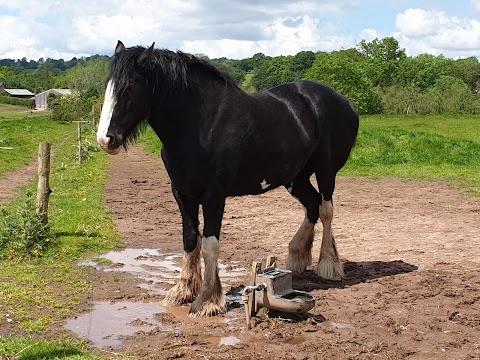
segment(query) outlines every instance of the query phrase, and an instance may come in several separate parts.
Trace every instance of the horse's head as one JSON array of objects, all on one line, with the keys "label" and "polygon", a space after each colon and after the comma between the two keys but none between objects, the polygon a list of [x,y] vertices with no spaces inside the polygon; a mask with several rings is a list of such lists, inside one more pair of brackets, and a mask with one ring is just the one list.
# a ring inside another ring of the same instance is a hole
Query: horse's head
[{"label": "horse's head", "polygon": [[127,143],[138,135],[138,125],[148,116],[150,104],[151,92],[148,85],[148,61],[153,57],[153,45],[147,49],[138,47],[126,49],[123,43],[119,41],[115,50],[115,55],[112,62],[97,134],[97,139],[103,150],[112,155],[118,154],[122,146],[126,147]]}]

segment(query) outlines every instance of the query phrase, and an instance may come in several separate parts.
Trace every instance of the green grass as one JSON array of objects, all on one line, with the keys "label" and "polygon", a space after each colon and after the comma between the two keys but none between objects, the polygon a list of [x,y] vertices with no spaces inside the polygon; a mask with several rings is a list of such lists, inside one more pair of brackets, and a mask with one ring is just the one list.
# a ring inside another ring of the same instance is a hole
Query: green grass
[{"label": "green grass", "polygon": [[392,176],[410,179],[434,181],[447,181],[480,195],[480,117],[451,117],[429,116],[402,117],[378,116],[364,116],[361,120],[360,130],[356,145],[346,166],[341,170],[340,175],[367,176],[371,177]]},{"label": "green grass", "polygon": [[142,134],[140,143],[144,147],[147,152],[155,156],[160,157],[160,152],[162,147],[162,143],[161,142],[153,130],[149,125],[144,133]]},{"label": "green grass", "polygon": [[57,359],[72,360],[100,360],[103,358],[93,355],[89,355],[86,351],[85,347],[80,344],[74,344],[70,340],[50,342],[46,341],[40,341],[33,338],[12,339],[8,339],[0,337],[0,356],[4,356],[8,359],[13,358],[17,360],[53,360]]},{"label": "green grass", "polygon": [[[52,244],[41,257],[31,258],[12,259],[0,261],[0,325],[8,322],[15,325],[16,331],[7,339],[0,339],[0,355],[15,357],[23,343],[32,344],[36,341],[13,335],[16,334],[41,334],[51,328],[58,328],[58,324],[77,312],[81,297],[91,290],[91,285],[86,279],[90,269],[76,266],[74,261],[80,258],[92,256],[116,247],[119,239],[109,213],[105,210],[104,191],[110,159],[96,145],[94,131],[85,127],[83,138],[88,158],[79,166],[76,157],[76,127],[56,123],[45,117],[26,119],[19,117],[16,119],[1,119],[2,124],[8,124],[8,139],[13,144],[24,144],[33,153],[24,159],[32,158],[37,149],[29,144],[46,138],[52,142],[53,155],[51,162],[50,185],[52,192],[49,203],[49,221]],[[41,342],[18,355],[15,359],[53,359],[57,358],[80,359],[98,359],[79,350],[77,345],[66,343],[57,343]],[[20,197],[4,207],[8,211],[13,211],[21,200]],[[31,126],[30,134],[35,134],[34,139],[25,140],[25,126]],[[35,179],[25,190],[36,188]],[[64,358],[63,353],[69,356]],[[2,165],[6,162],[2,159]]]},{"label": "green grass", "polygon": [[13,147],[13,150],[0,150],[0,177],[5,173],[10,172],[21,166],[27,165],[33,162],[37,153],[39,143],[45,141],[52,143],[60,143],[60,141],[75,139],[76,135],[76,127],[70,124],[59,124],[53,121],[49,115],[26,115],[24,111],[17,111],[15,112],[0,112],[0,147]]}]

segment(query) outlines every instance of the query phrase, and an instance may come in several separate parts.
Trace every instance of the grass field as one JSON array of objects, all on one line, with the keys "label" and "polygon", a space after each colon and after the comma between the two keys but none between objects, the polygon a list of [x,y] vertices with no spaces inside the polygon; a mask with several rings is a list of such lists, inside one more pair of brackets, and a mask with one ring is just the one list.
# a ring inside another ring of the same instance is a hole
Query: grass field
[{"label": "grass field", "polygon": [[464,116],[414,116],[410,117],[378,116],[363,116],[361,120],[361,124],[357,143],[347,164],[340,174],[375,177],[392,176],[413,179],[435,181],[447,181],[480,195],[480,117]]},{"label": "grass field", "polygon": [[[71,359],[82,360],[101,359],[85,352],[86,347],[74,339],[66,338],[52,342],[36,340],[54,324],[63,321],[77,309],[80,295],[90,291],[90,284],[85,281],[85,269],[74,265],[74,260],[113,248],[119,240],[109,216],[105,210],[103,188],[106,181],[109,157],[99,150],[95,142],[94,129],[85,128],[84,136],[88,158],[81,166],[76,161],[76,127],[70,124],[59,124],[52,121],[49,117],[0,112],[0,146],[13,146],[17,152],[0,152],[0,174],[30,163],[35,156],[39,141],[51,141],[55,156],[52,160],[52,166],[50,183],[53,192],[50,199],[51,247],[39,258],[13,258],[0,261],[0,324],[12,321],[17,324],[20,332],[31,336],[25,337],[0,338],[0,357],[6,356],[18,359]],[[448,181],[480,196],[480,117],[404,117],[364,116],[361,120],[361,127],[357,144],[347,165],[342,171],[341,175],[374,177],[393,176],[412,179]],[[142,138],[142,144],[150,152],[159,157],[161,143],[150,128]],[[24,200],[20,198],[5,207],[9,211],[15,211],[16,206]],[[33,180],[29,188],[36,187]]]},{"label": "grass field", "polygon": [[[48,342],[33,340],[37,334],[42,334],[52,325],[69,317],[76,310],[79,303],[79,295],[85,294],[91,290],[90,283],[85,281],[86,268],[75,266],[73,260],[110,249],[117,245],[118,239],[109,215],[105,210],[103,189],[106,182],[109,158],[97,148],[93,129],[85,128],[84,135],[85,153],[86,157],[82,165],[77,164],[76,126],[69,124],[59,124],[44,116],[11,116],[0,113],[1,137],[5,139],[8,145],[18,149],[19,158],[11,157],[10,153],[0,152],[0,169],[12,171],[17,167],[30,163],[35,156],[39,142],[47,140],[52,143],[53,157],[51,163],[50,186],[52,190],[49,203],[50,237],[51,244],[45,252],[34,258],[12,257],[0,260],[0,326],[9,322],[17,324],[19,334],[31,334],[32,338],[16,337],[0,338],[0,357],[5,356],[17,359],[74,359],[81,360],[100,359],[86,353],[77,340],[67,338],[54,342]],[[10,204],[2,207],[7,213],[16,214],[25,197],[20,197]],[[36,184],[32,181],[25,191],[36,188]]]},{"label": "grass field", "polygon": [[12,147],[14,150],[0,150],[0,177],[6,173],[12,171],[21,166],[30,164],[37,154],[38,148],[38,144],[43,141],[47,141],[51,143],[58,143],[76,138],[76,127],[71,124],[58,124],[50,120],[50,116],[33,114],[28,116],[24,111],[19,111],[9,112],[0,112],[0,147]]}]

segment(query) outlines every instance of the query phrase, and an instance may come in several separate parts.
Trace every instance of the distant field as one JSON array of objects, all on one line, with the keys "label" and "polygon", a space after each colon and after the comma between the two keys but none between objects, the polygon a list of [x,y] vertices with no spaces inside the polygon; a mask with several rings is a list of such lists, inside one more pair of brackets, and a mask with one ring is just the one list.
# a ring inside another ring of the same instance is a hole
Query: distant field
[{"label": "distant field", "polygon": [[342,175],[354,175],[375,177],[392,176],[414,179],[450,181],[459,186],[464,187],[480,195],[480,116],[402,116],[363,116],[361,120],[360,130],[356,146],[352,153],[350,160],[341,172]]},{"label": "distant field", "polygon": [[39,143],[45,141],[52,143],[60,143],[68,137],[76,137],[76,127],[70,124],[60,124],[51,120],[51,117],[47,115],[27,114],[23,111],[18,111],[0,112],[0,147],[12,147],[14,150],[0,150],[0,177],[6,173],[33,162],[37,153]]}]

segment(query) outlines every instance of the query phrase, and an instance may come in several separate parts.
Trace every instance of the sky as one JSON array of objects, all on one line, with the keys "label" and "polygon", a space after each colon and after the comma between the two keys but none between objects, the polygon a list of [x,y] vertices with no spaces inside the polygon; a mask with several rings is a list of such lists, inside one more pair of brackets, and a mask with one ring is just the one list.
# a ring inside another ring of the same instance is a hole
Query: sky
[{"label": "sky", "polygon": [[97,54],[112,55],[118,39],[128,47],[138,45],[150,46],[154,41],[156,47],[207,55],[211,58],[225,57],[233,59],[248,58],[260,52],[270,56],[293,55],[301,51],[329,51],[353,48],[362,40],[370,41],[390,36],[395,37],[409,56],[427,53],[456,59],[471,56],[480,57],[480,0],[237,0],[14,0],[0,0],[0,58],[37,60],[41,58],[66,59]]}]

